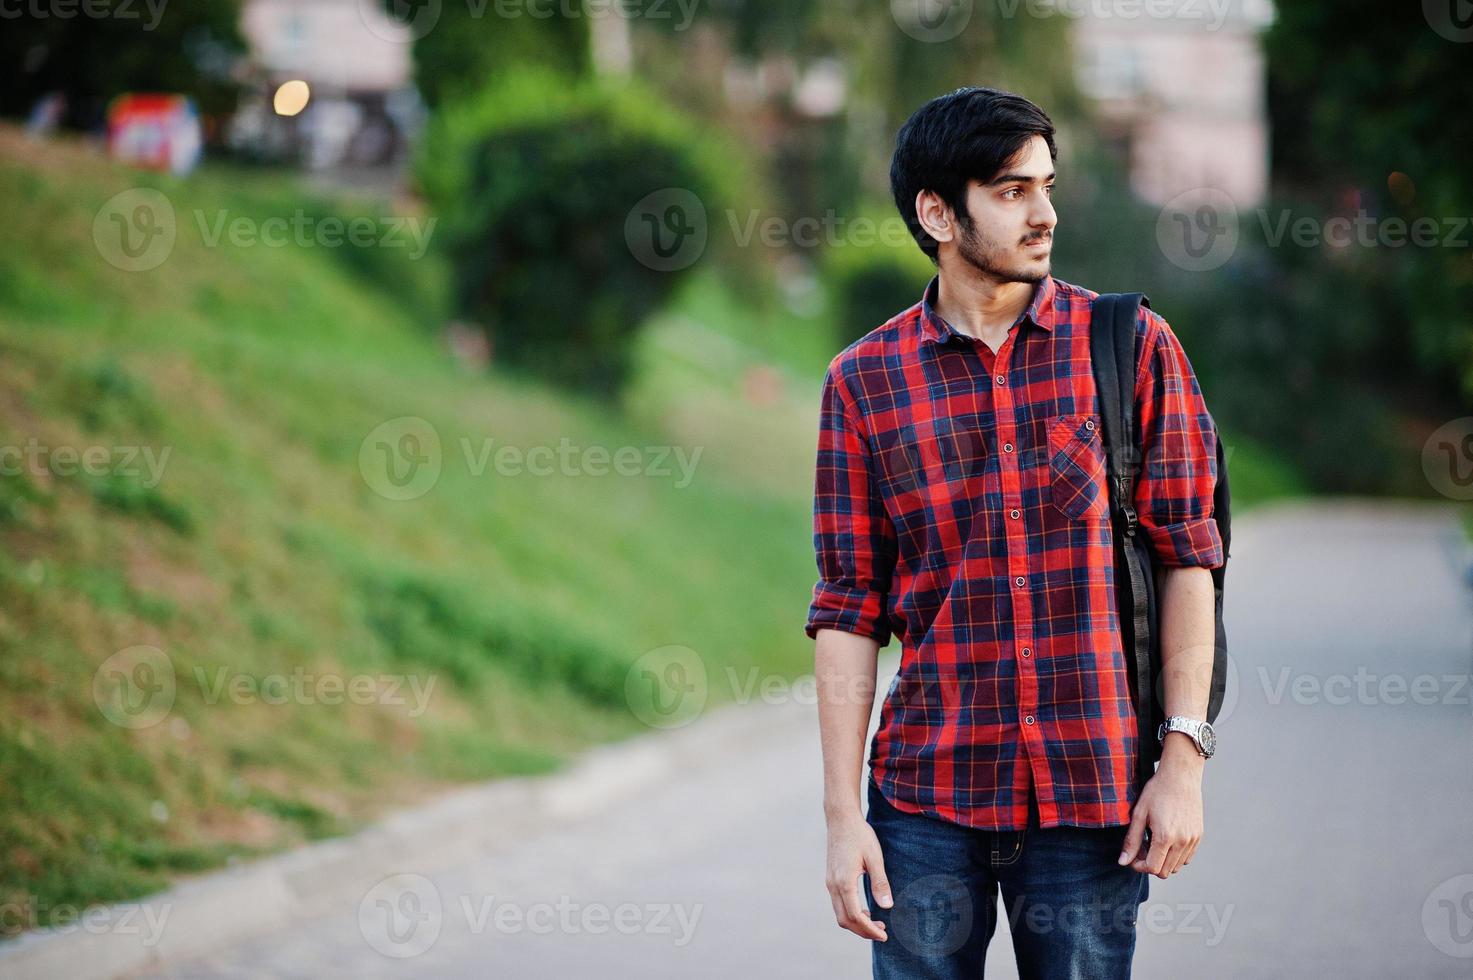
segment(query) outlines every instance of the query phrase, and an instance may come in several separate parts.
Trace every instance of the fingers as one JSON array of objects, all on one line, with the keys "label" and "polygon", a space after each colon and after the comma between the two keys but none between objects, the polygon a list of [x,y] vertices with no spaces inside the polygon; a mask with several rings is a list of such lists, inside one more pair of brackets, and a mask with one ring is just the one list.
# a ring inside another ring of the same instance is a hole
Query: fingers
[{"label": "fingers", "polygon": [[841,905],[839,925],[865,938],[883,942],[886,938],[885,924],[872,919],[866,906],[860,897],[857,878],[850,878],[840,886],[839,897]]},{"label": "fingers", "polygon": [[1148,815],[1146,810],[1138,804],[1133,810],[1130,824],[1123,845],[1122,852],[1118,859],[1118,864],[1125,865],[1136,861],[1137,857],[1147,825]]},{"label": "fingers", "polygon": [[879,908],[888,909],[894,906],[891,884],[885,871],[881,847],[871,828],[865,823],[852,833],[844,833],[835,838],[831,836],[829,869],[826,882],[837,925],[864,938],[882,942],[887,941],[886,923],[875,920],[859,885],[861,873],[868,879],[870,897]]},{"label": "fingers", "polygon": [[870,883],[870,889],[876,901],[881,908],[888,909],[893,907],[893,897],[891,887],[884,868],[883,857],[877,853],[866,862]]},{"label": "fingers", "polygon": [[1168,833],[1158,833],[1153,830],[1148,853],[1133,863],[1134,870],[1155,875],[1164,879],[1177,872],[1189,862],[1200,842],[1200,837]]},{"label": "fingers", "polygon": [[1155,875],[1163,879],[1169,877],[1168,863],[1172,846],[1166,837],[1153,833],[1148,852],[1145,856],[1137,860],[1133,866],[1135,870]]},{"label": "fingers", "polygon": [[1194,855],[1200,842],[1200,838],[1190,839],[1180,846],[1172,849],[1173,865],[1169,873],[1176,873],[1186,866]]}]

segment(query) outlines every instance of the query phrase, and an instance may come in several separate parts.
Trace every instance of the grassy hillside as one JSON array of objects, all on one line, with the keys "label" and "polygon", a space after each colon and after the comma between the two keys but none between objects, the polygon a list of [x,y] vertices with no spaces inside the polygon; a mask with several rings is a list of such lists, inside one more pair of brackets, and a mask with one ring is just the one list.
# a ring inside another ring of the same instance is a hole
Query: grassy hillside
[{"label": "grassy hillside", "polygon": [[[258,176],[212,172],[181,182],[116,169],[81,150],[33,144],[6,130],[0,137],[0,446],[32,449],[0,482],[0,899],[34,909],[40,923],[57,904],[126,898],[165,884],[169,876],[345,830],[386,806],[412,801],[452,781],[548,770],[589,743],[647,729],[625,699],[628,668],[651,650],[687,646],[708,670],[711,703],[730,697],[723,667],[796,674],[812,654],[799,629],[814,571],[809,543],[810,391],[754,406],[729,376],[714,389],[683,320],[651,335],[646,383],[630,421],[531,384],[461,368],[428,327],[437,281],[431,257],[414,262],[395,250],[268,245],[207,235],[220,221],[332,213]],[[177,241],[162,266],[137,273],[113,268],[93,241],[94,218],[113,195],[139,185],[161,189],[176,212]],[[427,420],[441,440],[441,474],[431,490],[411,500],[388,499],[359,455],[374,428],[405,415]],[[591,457],[579,473],[496,465],[495,451],[633,446],[624,476]],[[135,647],[161,650],[174,679],[174,702],[155,724],[135,728],[113,699],[157,687],[157,657]],[[372,216],[367,203],[339,205]]]},{"label": "grassy hillside", "polygon": [[[172,877],[350,829],[374,814],[464,780],[549,770],[588,744],[648,729],[647,681],[675,661],[715,705],[734,696],[727,671],[792,676],[811,666],[811,645],[799,632],[815,572],[809,536],[817,384],[835,344],[819,317],[754,316],[710,275],[697,277],[643,338],[639,378],[624,416],[515,378],[464,368],[439,340],[441,269],[403,248],[266,244],[267,223],[350,215],[425,219],[397,205],[313,201],[269,176],[211,169],[184,182],[114,168],[82,148],[32,143],[3,128],[0,135],[0,509],[0,902],[46,924],[61,905],[124,899],[165,885]],[[174,214],[175,245],[157,268],[131,272],[107,237],[139,217],[106,204],[135,187],[160,190]],[[1287,470],[1260,452],[1234,454],[1235,497],[1245,501],[1293,486]],[[378,462],[397,448],[439,460],[439,478],[406,500]],[[498,465],[501,449],[552,455]],[[625,474],[610,467],[622,448]]]}]

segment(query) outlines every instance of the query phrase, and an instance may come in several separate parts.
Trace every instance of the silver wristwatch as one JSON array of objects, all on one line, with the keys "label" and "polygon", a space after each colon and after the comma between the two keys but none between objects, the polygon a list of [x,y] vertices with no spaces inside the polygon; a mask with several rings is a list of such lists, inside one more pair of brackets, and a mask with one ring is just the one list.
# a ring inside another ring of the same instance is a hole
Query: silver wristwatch
[{"label": "silver wristwatch", "polygon": [[1199,752],[1203,758],[1210,758],[1214,755],[1216,747],[1216,734],[1209,722],[1175,715],[1167,718],[1158,728],[1158,741],[1164,742],[1167,731],[1179,731],[1191,736]]}]

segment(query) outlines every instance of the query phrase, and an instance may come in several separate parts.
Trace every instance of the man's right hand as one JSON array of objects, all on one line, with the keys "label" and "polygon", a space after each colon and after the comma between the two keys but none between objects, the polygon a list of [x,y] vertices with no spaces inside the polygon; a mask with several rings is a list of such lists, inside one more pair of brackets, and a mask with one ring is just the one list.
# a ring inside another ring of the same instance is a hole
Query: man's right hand
[{"label": "man's right hand", "polygon": [[885,873],[881,848],[873,829],[857,810],[853,815],[831,819],[828,824],[827,886],[838,925],[866,939],[887,941],[885,923],[873,920],[859,888],[860,873],[868,874],[871,891],[880,907],[888,909],[894,906],[890,886]]}]

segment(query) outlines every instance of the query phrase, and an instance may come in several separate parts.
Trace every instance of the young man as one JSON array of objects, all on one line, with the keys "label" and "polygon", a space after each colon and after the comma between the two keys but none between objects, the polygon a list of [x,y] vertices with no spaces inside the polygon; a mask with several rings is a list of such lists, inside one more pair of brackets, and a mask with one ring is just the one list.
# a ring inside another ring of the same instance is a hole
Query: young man
[{"label": "young man", "polygon": [[[969,87],[924,104],[899,132],[891,173],[895,203],[938,271],[920,302],[840,351],[829,366],[822,393],[814,517],[819,572],[805,630],[816,642],[828,836],[827,884],[838,925],[872,940],[875,977],[981,977],[1000,887],[1022,978],[1128,978],[1149,875],[1164,879],[1188,864],[1201,839],[1204,756],[1193,735],[1168,730],[1156,772],[1137,795],[1132,778],[1139,749],[1117,610],[1106,464],[1088,339],[1093,292],[1051,277],[1055,132],[1047,115],[1024,97]],[[1140,526],[1165,568],[1159,602],[1167,716],[1206,720],[1214,641],[1214,596],[1210,572],[1225,559],[1212,511],[1217,437],[1187,357],[1166,321],[1143,307],[1137,326],[1140,465],[1135,500]],[[886,695],[871,751],[866,814],[859,791],[879,650],[894,634],[902,641],[900,673]]]}]

